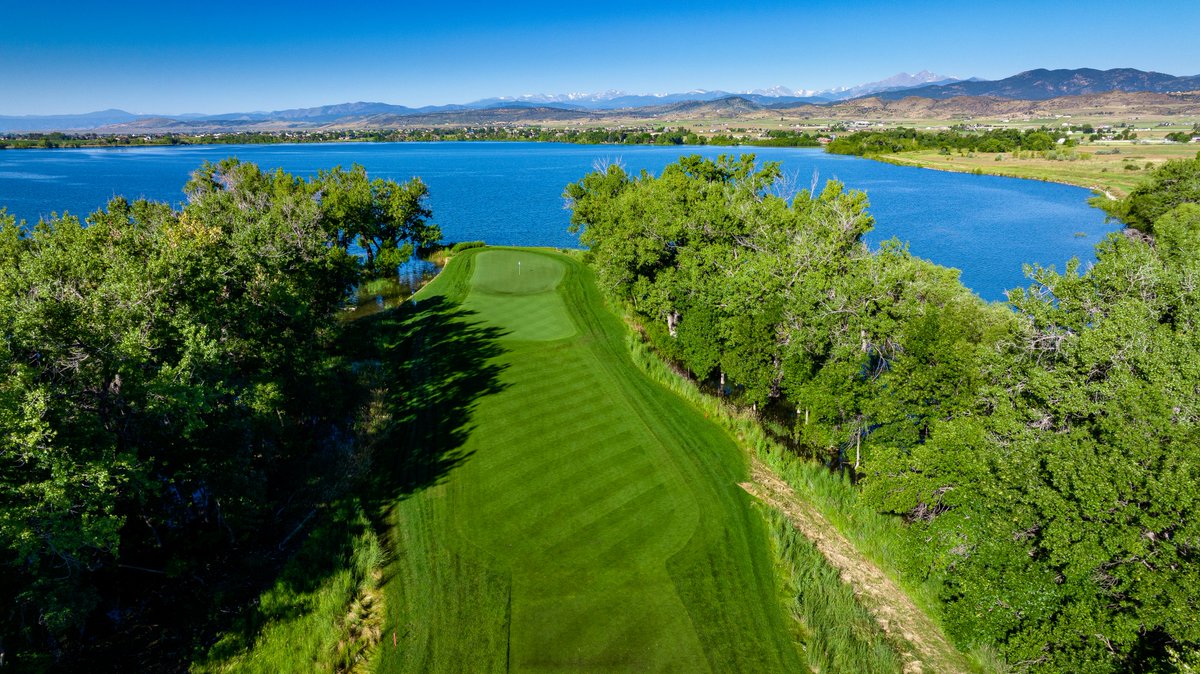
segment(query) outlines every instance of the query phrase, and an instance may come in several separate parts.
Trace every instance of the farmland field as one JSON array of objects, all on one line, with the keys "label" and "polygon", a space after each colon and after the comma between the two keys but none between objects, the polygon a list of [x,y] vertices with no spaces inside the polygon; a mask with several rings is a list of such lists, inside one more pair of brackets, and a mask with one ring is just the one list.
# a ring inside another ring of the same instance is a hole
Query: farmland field
[{"label": "farmland field", "polygon": [[795,671],[802,668],[789,620],[783,613],[764,524],[737,483],[747,477],[746,459],[730,438],[698,410],[643,375],[630,360],[623,323],[605,308],[584,265],[569,256],[542,250],[486,249],[461,255],[397,318],[395,376],[410,398],[396,401],[398,438],[418,451],[395,452],[396,483],[410,485],[389,512],[393,557],[384,580],[386,615],[378,670],[385,672],[533,670],[540,671]]}]

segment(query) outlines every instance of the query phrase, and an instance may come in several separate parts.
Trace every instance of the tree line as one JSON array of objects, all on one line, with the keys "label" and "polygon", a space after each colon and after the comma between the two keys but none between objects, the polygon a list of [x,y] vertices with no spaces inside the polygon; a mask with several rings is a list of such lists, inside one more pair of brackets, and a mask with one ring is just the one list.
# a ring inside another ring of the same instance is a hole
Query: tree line
[{"label": "tree line", "polygon": [[85,219],[57,215],[28,227],[0,209],[0,566],[0,648],[53,661],[139,621],[154,601],[185,617],[154,640],[164,642],[207,620],[239,576],[251,577],[280,552],[313,506],[328,500],[353,453],[356,407],[361,397],[350,365],[335,347],[347,324],[339,317],[352,289],[366,278],[388,275],[414,248],[441,238],[426,206],[427,188],[418,178],[406,183],[370,178],[362,167],[324,171],[307,180],[230,160],[202,166],[186,185],[187,205],[176,211],[166,204],[117,198]]},{"label": "tree line", "polygon": [[71,148],[94,147],[297,143],[358,142],[509,141],[550,142],[585,144],[662,145],[740,145],[786,147],[819,147],[822,135],[788,130],[769,130],[759,134],[742,129],[710,135],[703,135],[685,128],[658,125],[612,129],[597,128],[581,129],[573,128],[559,129],[530,126],[478,126],[326,131],[254,131],[186,134],[172,133],[142,134],[52,133],[0,134],[0,149]]},{"label": "tree line", "polygon": [[830,153],[860,156],[897,153],[908,151],[935,149],[940,150],[956,150],[995,153],[1021,151],[1046,151],[1056,148],[1061,140],[1064,145],[1075,146],[1077,141],[1067,133],[1068,129],[1042,127],[1023,130],[1010,128],[971,132],[967,132],[951,129],[932,132],[903,127],[885,130],[860,131],[840,136],[829,143],[826,148]]},{"label": "tree line", "polygon": [[986,304],[960,284],[958,272],[915,258],[895,239],[869,251],[861,237],[873,227],[866,196],[831,180],[820,191],[795,190],[774,163],[757,164],[751,155],[710,160],[692,156],[669,166],[659,175],[630,175],[614,164],[566,187],[574,224],[603,289],[630,309],[660,352],[740,403],[785,423],[781,432],[798,449],[850,475],[867,504],[906,523],[900,542],[907,574],[938,586],[948,630],[961,646],[991,645],[1017,670],[1056,672],[1168,671],[1200,662],[1200,503],[1194,487],[1200,477],[1200,363],[1200,160],[1168,163],[1110,212],[1141,229],[1111,235],[1097,246],[1098,261],[1088,269],[1075,260],[1062,272],[1030,266],[1028,287],[1011,291],[1008,304]]}]

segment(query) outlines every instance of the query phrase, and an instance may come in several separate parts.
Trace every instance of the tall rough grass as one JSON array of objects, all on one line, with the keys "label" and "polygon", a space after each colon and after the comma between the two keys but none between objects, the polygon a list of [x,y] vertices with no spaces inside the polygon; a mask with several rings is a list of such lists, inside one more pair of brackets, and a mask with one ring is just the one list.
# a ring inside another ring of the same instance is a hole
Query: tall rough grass
[{"label": "tall rough grass", "polygon": [[382,595],[379,589],[386,554],[370,524],[357,505],[347,506],[312,533],[272,587],[260,596],[257,607],[225,634],[191,670],[200,674],[217,673],[276,674],[282,672],[327,672],[345,674],[369,671],[374,646],[381,640],[383,616]]},{"label": "tall rough grass", "polygon": [[475,241],[467,241],[455,243],[450,249],[451,254],[456,254],[473,248],[477,248],[486,246],[485,242],[481,240]]},{"label": "tall rough grass", "polygon": [[[771,468],[795,490],[797,494],[814,505],[839,531],[853,542],[860,551],[896,580],[903,581],[900,572],[906,562],[900,523],[875,511],[861,501],[856,490],[845,477],[832,472],[820,464],[802,458],[788,451],[770,438],[758,417],[718,398],[703,393],[694,382],[668,366],[650,347],[636,336],[630,335],[629,344],[635,363],[652,377],[703,410],[709,418],[721,424],[744,446],[754,451],[758,458]],[[937,612],[937,583],[914,584],[910,581],[901,583],[906,590],[915,595],[924,609]]]},{"label": "tall rough grass", "polygon": [[[919,607],[936,622],[941,625],[940,578],[916,579],[902,571],[910,565],[901,523],[875,511],[865,504],[847,478],[832,472],[824,466],[791,453],[774,441],[764,429],[763,421],[751,412],[702,392],[693,380],[670,366],[637,334],[630,333],[628,343],[633,361],[648,375],[703,411],[707,417],[722,425],[743,446],[751,450],[801,497],[810,503],[867,558],[899,585]],[[987,645],[973,645],[966,653],[972,667],[979,672],[1008,672],[1009,668],[995,651]],[[821,624],[814,614],[812,625]],[[800,617],[806,625],[808,617],[801,613]],[[808,610],[816,608],[802,604],[801,608]],[[859,671],[852,669],[830,671]]]},{"label": "tall rough grass", "polygon": [[800,628],[806,658],[811,669],[822,672],[854,672],[863,674],[902,672],[903,663],[874,619],[857,600],[852,589],[842,582],[838,572],[829,565],[818,549],[781,514],[763,505],[762,509],[771,535],[777,564],[784,580],[785,602]]},{"label": "tall rough grass", "polygon": [[881,515],[861,502],[856,491],[847,479],[814,462],[796,456],[771,439],[755,415],[701,391],[693,381],[668,366],[648,345],[634,334],[628,338],[634,362],[650,376],[704,411],[709,418],[721,424],[745,447],[749,448],[803,498],[811,503],[844,535],[853,542],[858,550],[878,565],[905,589],[923,609],[935,616],[939,613],[936,580],[918,584],[900,575],[905,563],[901,525],[893,519]]}]

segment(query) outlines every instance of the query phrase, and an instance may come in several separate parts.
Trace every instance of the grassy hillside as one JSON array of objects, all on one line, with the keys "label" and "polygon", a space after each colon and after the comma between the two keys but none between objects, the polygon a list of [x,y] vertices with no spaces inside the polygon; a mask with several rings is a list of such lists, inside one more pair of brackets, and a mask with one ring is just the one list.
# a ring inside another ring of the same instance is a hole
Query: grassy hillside
[{"label": "grassy hillside", "polygon": [[394,494],[399,500],[390,511],[390,547],[396,552],[383,584],[386,612],[379,672],[537,670],[796,671],[802,667],[774,579],[767,531],[737,483],[746,478],[746,459],[725,433],[692,407],[640,373],[631,363],[622,324],[606,310],[581,263],[551,252],[487,249],[459,255],[407,312],[383,320],[395,321],[394,360],[384,359],[394,396],[396,439],[421,451],[395,454]]},{"label": "grassy hillside", "polygon": [[957,172],[978,173],[1066,183],[1104,192],[1116,197],[1127,195],[1155,168],[1170,160],[1196,157],[1197,147],[1193,144],[1153,145],[1115,144],[1107,145],[1091,144],[1060,153],[1062,158],[1048,158],[1039,153],[1024,153],[1018,158],[1009,153],[979,153],[942,155],[936,150],[926,150],[871,157],[889,163]]}]

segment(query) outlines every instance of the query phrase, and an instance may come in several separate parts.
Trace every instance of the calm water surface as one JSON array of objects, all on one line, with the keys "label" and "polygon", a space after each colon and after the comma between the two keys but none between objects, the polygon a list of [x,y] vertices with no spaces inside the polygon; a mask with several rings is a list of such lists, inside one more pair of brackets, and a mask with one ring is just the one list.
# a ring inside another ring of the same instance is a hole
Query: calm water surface
[{"label": "calm water surface", "polygon": [[1116,226],[1104,223],[1103,213],[1086,205],[1090,192],[1081,188],[1018,179],[950,173],[890,165],[848,156],[829,155],[818,149],[607,146],[519,143],[372,143],[174,147],[0,151],[0,206],[30,223],[52,212],[90,213],[115,195],[181,203],[188,174],[203,162],[231,156],[306,176],[337,165],[363,164],[372,176],[405,180],[419,175],[429,186],[434,219],[450,242],[481,239],[494,244],[576,247],[579,241],[566,231],[570,219],[561,196],[565,185],[583,177],[598,160],[620,160],[631,173],[645,169],[656,173],[682,155],[753,152],[762,160],[778,161],[807,188],[815,170],[821,182],[835,178],[868,193],[877,228],[867,236],[872,244],[893,237],[909,243],[912,253],[961,270],[963,282],[986,299],[1002,299],[1005,289],[1026,285],[1021,265],[1034,262],[1061,268],[1072,257],[1093,261],[1095,244]]}]

